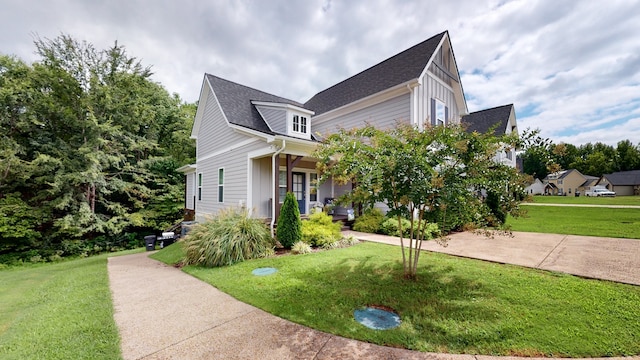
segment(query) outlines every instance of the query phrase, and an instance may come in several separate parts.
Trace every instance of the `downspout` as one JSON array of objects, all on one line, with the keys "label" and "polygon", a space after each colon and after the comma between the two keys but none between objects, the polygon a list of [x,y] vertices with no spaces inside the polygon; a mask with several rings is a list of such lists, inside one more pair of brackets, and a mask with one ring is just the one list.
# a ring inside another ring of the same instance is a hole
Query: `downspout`
[{"label": "downspout", "polygon": [[276,180],[276,171],[279,171],[279,169],[275,169],[275,160],[278,155],[286,148],[286,142],[283,138],[281,146],[272,156],[272,167],[273,171],[272,178],[272,189],[273,193],[272,198],[272,217],[270,225],[270,229],[272,238],[276,237],[275,236],[274,227],[275,223],[276,205],[275,201],[276,195],[275,178]]}]

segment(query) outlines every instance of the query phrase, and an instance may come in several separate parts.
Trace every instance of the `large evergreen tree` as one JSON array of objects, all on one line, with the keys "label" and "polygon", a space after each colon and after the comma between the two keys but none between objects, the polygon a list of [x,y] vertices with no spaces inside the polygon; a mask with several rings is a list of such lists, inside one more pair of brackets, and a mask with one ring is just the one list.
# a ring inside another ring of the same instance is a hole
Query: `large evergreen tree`
[{"label": "large evergreen tree", "polygon": [[[0,251],[18,251],[30,246],[56,248],[65,240],[87,241],[98,237],[116,238],[125,233],[146,229],[161,229],[180,218],[183,198],[182,177],[173,170],[193,160],[194,148],[188,137],[196,107],[182,103],[178,97],[169,95],[162,86],[152,81],[150,69],[128,55],[123,47],[115,43],[113,47],[99,51],[90,44],[63,34],[54,39],[36,39],[35,46],[41,60],[30,66],[13,57],[0,56],[0,114],[2,143],[0,147],[0,212],[9,219],[0,224],[0,238],[7,239]],[[18,215],[24,213],[33,214],[18,220]],[[17,227],[23,231],[13,231]]]}]

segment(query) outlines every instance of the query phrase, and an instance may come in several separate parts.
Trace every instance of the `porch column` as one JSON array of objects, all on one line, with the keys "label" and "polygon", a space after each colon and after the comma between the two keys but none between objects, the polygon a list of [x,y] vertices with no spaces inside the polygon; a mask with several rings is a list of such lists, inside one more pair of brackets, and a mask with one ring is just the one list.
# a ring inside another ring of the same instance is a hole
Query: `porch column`
[{"label": "porch column", "polygon": [[286,157],[286,163],[287,185],[287,192],[291,192],[293,190],[292,187],[292,171],[295,166],[302,160],[303,156],[298,156],[294,159],[293,160],[291,154],[287,154]]}]

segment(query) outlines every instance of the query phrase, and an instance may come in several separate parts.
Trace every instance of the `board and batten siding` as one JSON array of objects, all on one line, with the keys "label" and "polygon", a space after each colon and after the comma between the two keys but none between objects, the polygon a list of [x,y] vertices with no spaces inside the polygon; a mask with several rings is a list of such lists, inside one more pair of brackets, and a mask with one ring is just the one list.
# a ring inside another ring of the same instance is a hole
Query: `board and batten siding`
[{"label": "board and batten siding", "polygon": [[217,100],[211,93],[208,97],[198,134],[197,145],[197,152],[196,157],[199,159],[207,155],[228,147],[245,139],[247,137],[234,131],[227,124]]},{"label": "board and batten siding", "polygon": [[417,117],[419,124],[430,124],[432,120],[431,117],[432,112],[431,107],[431,99],[434,98],[441,101],[448,107],[449,123],[459,124],[460,120],[460,116],[453,89],[440,80],[435,77],[431,74],[427,72],[424,76],[420,85],[416,89],[420,101],[417,110]]},{"label": "board and batten siding", "polygon": [[[248,168],[247,153],[259,149],[264,148],[265,143],[257,138],[255,141],[226,152],[205,159],[197,163],[197,173],[203,173],[202,197],[202,201],[196,201],[196,216],[198,221],[201,221],[206,214],[213,214],[222,209],[235,206],[246,205],[247,201],[247,184]],[[224,168],[224,203],[218,203],[218,169]],[[244,140],[249,139],[245,135]]]},{"label": "board and batten siding", "polygon": [[313,118],[311,119],[313,133],[328,134],[335,133],[340,129],[362,128],[367,124],[372,125],[379,129],[387,129],[395,127],[399,121],[407,123],[410,121],[410,94],[404,94],[402,95],[339,117],[323,121],[319,124],[313,123]]},{"label": "board and batten siding", "polygon": [[263,106],[256,106],[257,109],[269,126],[274,132],[286,134],[287,130],[287,120],[286,116],[287,114],[286,110],[278,109],[271,108]]}]

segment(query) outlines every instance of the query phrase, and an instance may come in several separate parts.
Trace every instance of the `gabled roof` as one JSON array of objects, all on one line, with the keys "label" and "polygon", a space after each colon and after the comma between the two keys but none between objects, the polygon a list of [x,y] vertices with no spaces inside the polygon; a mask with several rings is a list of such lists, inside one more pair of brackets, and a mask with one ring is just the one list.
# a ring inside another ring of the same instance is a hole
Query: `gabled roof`
[{"label": "gabled roof", "polygon": [[471,132],[486,133],[493,127],[495,127],[494,135],[504,135],[513,108],[513,104],[509,104],[471,113],[462,117],[461,122],[467,125],[466,131]]},{"label": "gabled roof", "polygon": [[335,85],[318,93],[305,103],[303,107],[315,111],[316,116],[401,84],[420,77],[444,36],[448,35],[446,31],[426,40]]},{"label": "gabled roof", "polygon": [[609,183],[615,186],[636,185],[640,185],[640,170],[631,170],[633,171],[614,172],[616,173],[602,175],[606,178]]},{"label": "gabled roof", "polygon": [[269,134],[274,134],[252,103],[252,101],[258,101],[280,103],[303,107],[301,103],[274,95],[226,80],[206,73],[206,77],[227,119],[230,123]]}]

